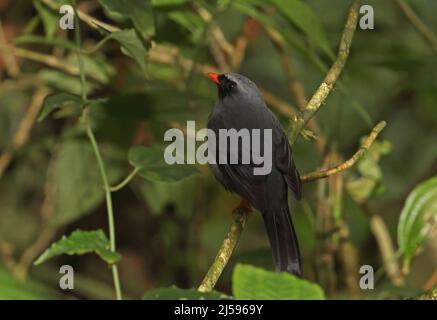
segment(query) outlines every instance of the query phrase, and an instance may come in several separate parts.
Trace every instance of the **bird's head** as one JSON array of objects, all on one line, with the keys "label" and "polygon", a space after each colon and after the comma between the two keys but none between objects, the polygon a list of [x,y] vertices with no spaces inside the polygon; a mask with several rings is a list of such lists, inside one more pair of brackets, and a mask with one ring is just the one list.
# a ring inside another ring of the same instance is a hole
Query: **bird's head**
[{"label": "bird's head", "polygon": [[221,100],[227,97],[242,99],[249,98],[261,98],[261,95],[256,85],[249,79],[241,74],[233,73],[220,74],[214,73],[209,73],[208,76],[218,87],[218,95]]}]

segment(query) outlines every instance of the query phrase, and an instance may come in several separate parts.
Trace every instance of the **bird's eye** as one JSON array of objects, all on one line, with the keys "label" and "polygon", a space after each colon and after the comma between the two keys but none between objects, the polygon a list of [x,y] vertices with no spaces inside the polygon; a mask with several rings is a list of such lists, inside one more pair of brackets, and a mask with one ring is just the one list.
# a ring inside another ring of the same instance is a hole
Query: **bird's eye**
[{"label": "bird's eye", "polygon": [[232,81],[229,81],[228,85],[227,86],[229,90],[231,90],[235,88],[236,87],[236,83]]}]

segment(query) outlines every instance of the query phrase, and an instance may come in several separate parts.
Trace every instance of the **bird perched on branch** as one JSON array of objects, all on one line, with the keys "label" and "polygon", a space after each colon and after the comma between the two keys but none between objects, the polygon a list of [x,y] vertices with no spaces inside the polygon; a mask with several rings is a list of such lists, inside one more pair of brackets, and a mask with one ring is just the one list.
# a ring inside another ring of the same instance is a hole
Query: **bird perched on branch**
[{"label": "bird perched on branch", "polygon": [[242,204],[248,203],[261,212],[272,250],[275,267],[276,271],[286,271],[296,275],[301,275],[301,263],[298,243],[289,210],[288,201],[288,187],[297,199],[301,199],[301,181],[292,156],[292,151],[287,138],[277,118],[266,105],[264,100],[255,83],[243,75],[232,73],[223,74],[209,73],[209,77],[218,87],[218,99],[208,121],[208,128],[213,130],[218,136],[220,129],[250,130],[258,129],[262,132],[270,128],[271,140],[269,146],[261,139],[260,153],[271,151],[271,157],[272,163],[270,172],[263,175],[254,175],[254,170],[258,165],[251,161],[247,163],[242,162],[242,150],[247,149],[252,151],[253,145],[246,146],[242,145],[237,154],[238,163],[220,163],[219,158],[223,157],[228,159],[232,157],[228,148],[225,155],[221,154],[219,148],[215,146],[217,163],[209,165],[216,178],[227,190],[239,194],[243,199]]}]

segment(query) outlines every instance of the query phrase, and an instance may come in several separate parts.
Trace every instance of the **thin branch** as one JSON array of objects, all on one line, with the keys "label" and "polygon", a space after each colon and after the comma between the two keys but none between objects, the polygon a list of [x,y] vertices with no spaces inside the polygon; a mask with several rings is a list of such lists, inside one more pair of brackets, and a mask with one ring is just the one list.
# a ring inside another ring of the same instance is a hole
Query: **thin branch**
[{"label": "thin branch", "polygon": [[420,18],[409,5],[403,0],[394,0],[404,14],[419,33],[428,43],[431,47],[436,54],[437,52],[437,38],[429,27],[424,24]]},{"label": "thin branch", "polygon": [[289,129],[289,141],[292,146],[302,130],[323,104],[333,89],[338,79],[341,74],[347,60],[358,20],[360,3],[360,0],[354,0],[349,10],[348,16],[341,39],[337,57],[334,63],[328,72],[325,78],[308,103],[304,110],[299,116],[292,119]]},{"label": "thin branch", "polygon": [[279,32],[272,28],[267,27],[266,29],[267,33],[272,41],[280,58],[287,79],[289,90],[295,99],[296,104],[301,110],[305,109],[306,104],[305,91],[303,85],[296,79],[294,67],[289,58],[289,54],[287,50],[287,45],[285,40]]},{"label": "thin branch", "polygon": [[0,50],[3,52],[12,54],[15,56],[23,58],[44,64],[51,67],[61,70],[71,75],[75,75],[75,76],[79,75],[79,69],[78,67],[64,62],[54,56],[41,53],[21,48],[16,48],[12,46],[0,45]]},{"label": "thin branch", "polygon": [[336,174],[340,172],[350,168],[361,159],[365,152],[368,150],[375,140],[380,132],[381,132],[386,125],[386,121],[382,121],[376,125],[371,132],[367,138],[362,142],[360,147],[358,151],[350,158],[346,161],[332,168],[324,170],[308,173],[302,176],[301,179],[302,182],[308,182],[313,181],[319,179],[325,178],[331,175]]},{"label": "thin branch", "polygon": [[0,178],[2,177],[6,169],[12,160],[14,152],[19,149],[28,141],[32,127],[41,109],[44,99],[47,95],[49,91],[43,87],[37,89],[34,93],[25,114],[19,124],[17,130],[14,135],[12,139],[12,144],[9,149],[3,152],[0,156]]},{"label": "thin branch", "polygon": [[393,284],[397,286],[403,286],[405,283],[404,276],[400,268],[396,254],[393,242],[391,238],[390,233],[384,221],[380,215],[373,212],[369,209],[367,205],[361,204],[362,208],[370,215],[370,227],[378,245],[379,250],[383,259],[384,268],[386,271],[388,276]]},{"label": "thin branch", "polygon": [[[294,66],[289,56],[287,43],[281,34],[273,28],[266,27],[266,31],[273,43],[279,56],[287,79],[289,90],[293,97],[299,109],[300,110],[304,110],[307,104],[306,100],[304,87],[298,79],[297,79]],[[314,134],[317,139],[315,139],[318,152],[322,154],[324,152],[326,144],[326,139],[322,137],[320,127],[314,118],[308,122],[308,127]],[[287,115],[288,119],[292,116],[291,112]],[[304,131],[300,132],[305,136]]]},{"label": "thin branch", "polygon": [[212,291],[221,275],[231,256],[237,244],[245,225],[247,218],[247,213],[243,208],[239,207],[233,212],[233,216],[234,220],[230,228],[230,230],[223,241],[221,246],[215,258],[213,263],[210,267],[202,282],[198,288],[198,291],[203,292],[208,292]]},{"label": "thin branch", "polygon": [[[20,71],[18,63],[15,57],[11,54],[7,52],[2,51],[2,57],[4,61],[5,66],[10,76],[14,78],[20,74]],[[7,46],[7,42],[3,27],[3,23],[0,17],[0,47],[5,46]]]},{"label": "thin branch", "polygon": [[[83,21],[87,24],[94,29],[99,30],[101,28],[109,32],[113,32],[120,31],[121,29],[117,27],[101,21],[92,17],[84,12],[79,10],[75,10],[75,11],[78,15],[79,19]],[[62,4],[56,2],[52,0],[41,0],[43,3],[53,10],[58,11],[62,5]]]}]

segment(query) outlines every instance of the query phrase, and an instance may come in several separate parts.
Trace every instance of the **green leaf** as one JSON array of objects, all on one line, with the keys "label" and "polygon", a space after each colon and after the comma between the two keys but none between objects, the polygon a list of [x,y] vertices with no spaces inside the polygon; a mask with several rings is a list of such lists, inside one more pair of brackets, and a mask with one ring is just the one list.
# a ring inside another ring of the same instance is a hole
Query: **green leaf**
[{"label": "green leaf", "polygon": [[[392,148],[391,143],[387,140],[383,140],[381,141],[375,141],[359,162],[357,164],[356,168],[360,174],[360,177],[347,180],[346,185],[348,191],[351,196],[356,202],[360,203],[364,202],[383,188],[382,180],[383,176],[379,163],[382,156],[390,153]],[[361,140],[365,139],[367,137],[363,137]]]},{"label": "green leaf", "polygon": [[47,38],[52,38],[56,32],[58,28],[58,24],[59,18],[58,14],[53,11],[46,6],[42,4],[42,2],[38,0],[39,1],[33,1],[33,4],[39,15],[43,23]]},{"label": "green leaf", "polygon": [[415,253],[418,247],[424,243],[427,235],[434,223],[435,226],[437,215],[437,176],[436,176],[423,182],[416,186],[408,196],[399,218],[398,229],[398,244],[403,255],[405,267],[408,267],[411,259]]},{"label": "green leaf", "polygon": [[[87,140],[71,139],[64,141],[54,164],[54,184],[57,188],[55,194],[55,212],[50,222],[56,227],[62,226],[72,222],[85,215],[90,213],[95,208],[104,200],[104,191],[102,185],[102,181],[91,144]],[[107,144],[101,144],[100,149],[104,160],[109,182],[111,185],[121,179],[125,171],[125,153],[121,150]]]},{"label": "green leaf", "polygon": [[300,29],[316,44],[322,48],[329,57],[333,58],[334,54],[331,48],[322,23],[320,19],[311,7],[310,5],[300,0],[273,0],[273,2],[280,11],[295,25]]},{"label": "green leaf", "polygon": [[75,50],[76,47],[74,42],[66,40],[66,39],[58,37],[47,38],[43,36],[35,35],[20,35],[13,39],[13,43],[16,45],[27,44],[39,44],[51,46],[61,47],[70,50]]},{"label": "green leaf", "polygon": [[54,110],[62,108],[66,106],[72,106],[77,113],[81,112],[86,103],[81,97],[74,95],[66,93],[58,93],[51,95],[47,96],[44,100],[42,109],[38,118],[38,121],[42,121]]},{"label": "green leaf", "polygon": [[223,293],[216,291],[205,293],[197,291],[195,288],[187,289],[182,289],[177,287],[173,285],[174,286],[165,287],[154,289],[144,294],[142,300],[214,300],[230,299],[232,298]]},{"label": "green leaf", "polygon": [[240,299],[257,300],[261,299],[274,300],[315,299],[319,300],[325,298],[323,290],[316,284],[297,277],[285,272],[280,273],[266,270],[254,266],[242,264],[237,264],[233,272],[232,281],[232,288],[233,294],[236,299]]},{"label": "green leaf", "polygon": [[59,240],[51,245],[48,249],[46,249],[34,263],[36,265],[40,265],[55,256],[64,254],[73,255],[81,255],[86,253],[95,252],[103,260],[109,264],[113,264],[120,260],[121,256],[116,252],[111,251],[109,241],[102,230],[89,231],[75,230],[68,237],[64,236]]},{"label": "green leaf", "polygon": [[176,214],[181,217],[187,218],[191,217],[194,211],[195,198],[196,194],[196,187],[197,177],[193,176],[179,181],[173,182],[151,181],[144,181],[144,197],[153,214],[158,215],[162,213],[166,207],[170,204],[174,207]]},{"label": "green leaf", "polygon": [[157,7],[161,6],[178,5],[188,2],[188,0],[152,0],[152,5]]},{"label": "green leaf", "polygon": [[[98,82],[103,84],[107,84],[115,74],[115,70],[113,66],[107,63],[103,55],[97,55],[92,56],[86,55],[82,55],[84,66],[85,73],[87,77]],[[76,65],[79,69],[79,63],[77,54],[71,54],[64,60],[71,65]],[[86,86],[90,86],[90,81],[88,81]]]},{"label": "green leaf", "polygon": [[138,37],[136,33],[133,29],[129,29],[125,30],[111,33],[108,37],[115,40],[120,43],[123,53],[128,56],[138,63],[143,73],[146,73],[146,62],[145,60],[147,52],[142,42]]},{"label": "green leaf", "polygon": [[101,5],[105,8],[109,15],[116,19],[129,19],[140,33],[144,35],[154,33],[154,21],[152,7],[150,1],[144,0],[100,0]]},{"label": "green leaf", "polygon": [[35,280],[28,278],[24,280],[20,280],[14,277],[11,273],[0,267],[0,300],[39,300],[60,299],[62,298],[56,290],[45,284]]},{"label": "green leaf", "polygon": [[[40,71],[39,70],[38,75],[45,84],[59,91],[77,96],[81,94],[82,89],[81,84],[79,77],[75,76],[68,75],[63,72],[57,70],[51,69],[44,69]],[[95,83],[88,82],[86,86],[86,91],[89,95],[96,87]]]},{"label": "green leaf", "polygon": [[170,165],[165,162],[164,157],[164,150],[159,147],[154,147],[134,146],[129,150],[128,157],[130,163],[139,170],[139,174],[145,179],[155,181],[165,181],[169,182],[178,181],[198,173],[197,169],[194,165],[182,164],[178,164]]}]

